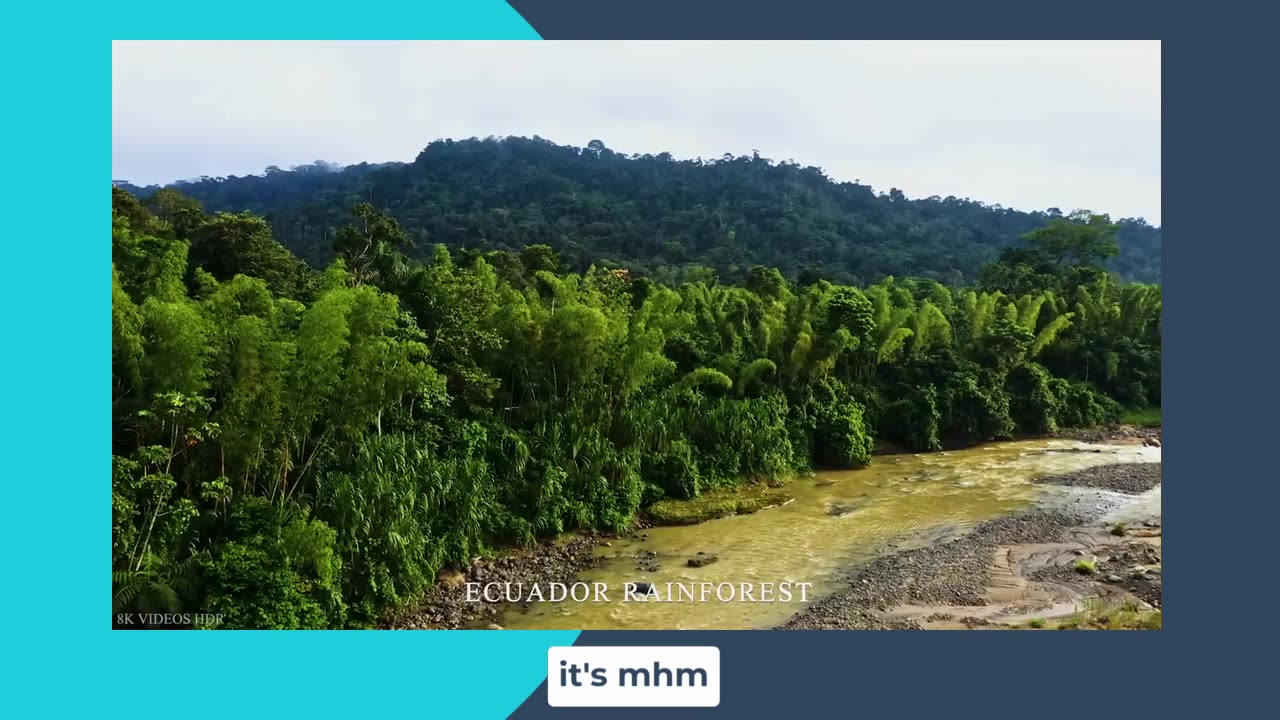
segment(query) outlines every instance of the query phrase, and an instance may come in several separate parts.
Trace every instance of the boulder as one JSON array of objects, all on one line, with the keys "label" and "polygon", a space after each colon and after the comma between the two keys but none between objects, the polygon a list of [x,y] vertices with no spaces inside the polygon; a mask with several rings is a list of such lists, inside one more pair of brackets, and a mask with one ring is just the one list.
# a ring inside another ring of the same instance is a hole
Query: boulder
[{"label": "boulder", "polygon": [[860,508],[865,503],[859,502],[850,502],[842,503],[834,502],[827,505],[827,513],[832,516],[841,517],[851,514]]},{"label": "boulder", "polygon": [[687,563],[688,567],[701,567],[715,562],[718,560],[718,556],[714,554],[704,552],[700,552],[688,559]]},{"label": "boulder", "polygon": [[449,589],[456,588],[464,584],[466,579],[463,573],[454,569],[444,569],[439,572],[436,579],[437,584],[444,588]]}]

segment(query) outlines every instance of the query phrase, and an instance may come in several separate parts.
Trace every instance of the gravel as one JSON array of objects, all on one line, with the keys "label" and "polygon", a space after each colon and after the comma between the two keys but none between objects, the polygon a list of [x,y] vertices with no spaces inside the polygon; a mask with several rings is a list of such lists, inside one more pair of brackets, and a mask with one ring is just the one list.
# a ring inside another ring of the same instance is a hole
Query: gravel
[{"label": "gravel", "polygon": [[1157,609],[1161,608],[1162,598],[1162,551],[1159,546],[1142,542],[1127,542],[1120,545],[1100,549],[1096,559],[1097,575],[1084,576],[1075,571],[1071,565],[1049,567],[1032,574],[1031,579],[1041,581],[1047,580],[1070,585],[1087,587],[1091,584],[1102,582],[1125,590]]},{"label": "gravel", "polygon": [[1162,428],[1156,427],[1145,427],[1125,425],[1118,425],[1104,428],[1074,429],[1063,429],[1053,435],[1053,437],[1091,443],[1107,443],[1122,440],[1139,440],[1160,442],[1162,438]]},{"label": "gravel", "polygon": [[584,535],[575,537],[565,543],[545,542],[492,559],[476,558],[465,574],[454,574],[452,581],[442,580],[430,589],[416,608],[391,615],[384,619],[381,627],[391,629],[451,629],[488,627],[494,630],[506,603],[466,602],[466,582],[540,584],[571,583],[580,571],[597,565],[599,561],[593,550],[596,546],[607,540],[606,536]]},{"label": "gravel", "polygon": [[[992,553],[997,546],[1061,541],[1071,529],[1095,518],[1042,510],[994,519],[953,540],[880,557],[851,573],[848,586],[806,607],[777,629],[919,629],[917,620],[883,617],[876,613],[902,604],[980,606],[985,602]],[[580,571],[599,564],[593,549],[610,538],[603,536],[579,536],[564,544],[546,543],[492,560],[477,559],[466,573],[432,587],[416,609],[388,617],[381,626],[396,629],[460,628],[493,626],[503,610],[502,604],[465,602],[465,581],[535,583],[572,582]],[[1161,463],[1106,465],[1057,476],[1042,477],[1035,482],[1101,488],[1135,495],[1160,484]],[[1151,558],[1119,555],[1099,559],[1099,577],[1120,576],[1120,586],[1158,608],[1160,601],[1160,577],[1158,572],[1136,573],[1133,568],[1140,560],[1149,563]],[[1042,578],[1080,581],[1068,565],[1041,573]],[[1150,554],[1146,549],[1121,552]]]},{"label": "gravel", "polygon": [[1161,463],[1137,463],[1105,465],[1072,472],[1066,474],[1037,478],[1034,483],[1088,487],[1106,489],[1128,494],[1139,494],[1161,484]]},{"label": "gravel", "polygon": [[[851,575],[848,586],[808,606],[778,629],[885,629],[918,628],[916,621],[882,617],[875,613],[905,604],[922,605],[979,606],[985,604],[993,552],[997,546],[1064,541],[1072,530],[1099,517],[1101,508],[1085,508],[1082,513],[1038,510],[988,521],[950,542],[900,552],[873,560]],[[1146,544],[1125,544],[1122,548],[1106,551],[1098,560],[1098,575],[1084,579],[1069,564],[1040,571],[1035,578],[1075,583],[1097,581],[1111,574],[1121,579],[1114,583],[1156,607],[1160,607],[1160,576],[1158,571],[1136,571],[1137,566],[1160,562],[1159,549]],[[1160,483],[1161,463],[1106,465],[1062,475],[1042,478],[1035,482],[1102,488],[1132,494],[1144,492]]]},{"label": "gravel", "polygon": [[1056,513],[1032,512],[1000,518],[980,524],[970,532],[950,542],[902,552],[873,560],[855,573],[846,588],[808,606],[777,629],[888,629],[919,628],[914,621],[882,618],[873,612],[902,604],[980,606],[984,604],[992,555],[997,546],[1027,543],[1059,541],[1070,529],[1082,524],[1083,518]]}]

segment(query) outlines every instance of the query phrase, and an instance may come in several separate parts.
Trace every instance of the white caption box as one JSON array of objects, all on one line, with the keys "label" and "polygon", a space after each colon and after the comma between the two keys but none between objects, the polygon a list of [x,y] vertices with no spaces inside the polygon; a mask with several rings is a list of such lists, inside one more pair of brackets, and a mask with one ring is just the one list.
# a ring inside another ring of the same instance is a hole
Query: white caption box
[{"label": "white caption box", "polygon": [[720,653],[718,648],[709,646],[693,647],[672,646],[656,647],[633,646],[621,647],[561,646],[548,649],[547,700],[552,707],[717,707],[720,699]]}]

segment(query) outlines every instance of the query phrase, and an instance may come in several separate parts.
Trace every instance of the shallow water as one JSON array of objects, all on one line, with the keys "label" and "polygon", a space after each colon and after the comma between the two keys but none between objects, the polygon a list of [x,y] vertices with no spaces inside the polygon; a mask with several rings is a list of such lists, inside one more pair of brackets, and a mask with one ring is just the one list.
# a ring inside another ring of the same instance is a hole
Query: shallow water
[{"label": "shallow water", "polygon": [[[626,538],[596,550],[606,562],[581,574],[581,581],[607,583],[610,603],[535,603],[527,610],[513,605],[499,622],[509,629],[742,629],[773,627],[802,609],[797,586],[792,602],[678,602],[622,602],[624,582],[652,582],[665,592],[667,583],[812,583],[810,602],[836,589],[849,569],[888,550],[944,540],[982,521],[1029,507],[1038,500],[1071,498],[1058,487],[1031,484],[1032,478],[1111,463],[1160,461],[1160,449],[1129,445],[1089,445],[1072,441],[1036,440],[992,444],[958,451],[877,457],[869,468],[851,471],[822,472],[813,478],[795,480],[786,487],[795,500],[783,506],[695,525],[649,529],[645,540]],[[720,560],[700,568],[687,567],[686,560],[698,552],[716,553]],[[658,572],[639,571],[637,556],[656,550]],[[1158,489],[1141,497],[1159,506]]]}]

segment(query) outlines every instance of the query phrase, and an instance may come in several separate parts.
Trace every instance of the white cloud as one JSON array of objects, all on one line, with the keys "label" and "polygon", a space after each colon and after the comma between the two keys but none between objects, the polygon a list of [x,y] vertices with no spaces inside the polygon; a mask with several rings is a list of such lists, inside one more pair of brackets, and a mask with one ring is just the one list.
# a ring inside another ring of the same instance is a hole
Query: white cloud
[{"label": "white cloud", "polygon": [[536,135],[577,146],[597,137],[619,151],[710,157],[758,150],[767,157],[821,166],[837,180],[859,179],[882,190],[898,186],[910,196],[955,195],[1025,209],[1084,207],[1122,217],[1160,218],[1160,45],[1156,42],[528,42],[116,42],[113,48],[113,177],[147,183],[197,176],[257,173],[270,164],[286,166],[322,159],[343,163],[412,159],[431,139],[495,135]]}]

